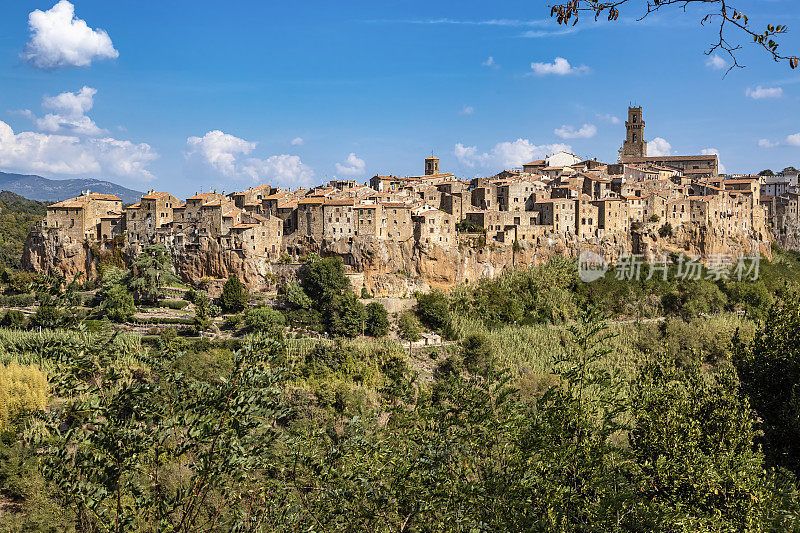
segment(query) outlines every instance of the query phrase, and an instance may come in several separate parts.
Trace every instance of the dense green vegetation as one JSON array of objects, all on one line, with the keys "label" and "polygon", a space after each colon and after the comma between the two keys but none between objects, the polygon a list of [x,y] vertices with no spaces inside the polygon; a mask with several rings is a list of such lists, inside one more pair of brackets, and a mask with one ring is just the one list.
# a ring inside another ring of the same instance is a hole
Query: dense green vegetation
[{"label": "dense green vegetation", "polygon": [[[230,278],[216,301],[200,288],[182,292],[156,281],[153,293],[126,287],[137,274],[155,281],[172,269],[154,248],[146,265],[132,272],[108,265],[90,293],[77,281],[6,276],[6,290],[35,296],[40,317],[3,316],[0,341],[0,531],[682,531],[782,531],[799,529],[800,419],[796,389],[800,374],[800,262],[797,254],[776,250],[757,282],[702,279],[630,282],[609,275],[588,285],[579,281],[574,262],[560,259],[444,292],[417,295],[416,306],[390,317],[378,300],[364,305],[351,289],[340,260],[309,256],[298,283],[289,283],[268,298],[247,293],[239,279]],[[168,313],[196,333],[224,328],[214,339],[187,336],[163,325],[144,337],[117,329],[112,322],[144,309]],[[409,348],[424,331],[435,331],[450,341],[440,346]]]},{"label": "dense green vegetation", "polygon": [[24,244],[28,234],[35,224],[45,216],[47,203],[30,200],[8,191],[0,191],[0,270],[8,268],[18,269],[21,265],[22,252]]}]

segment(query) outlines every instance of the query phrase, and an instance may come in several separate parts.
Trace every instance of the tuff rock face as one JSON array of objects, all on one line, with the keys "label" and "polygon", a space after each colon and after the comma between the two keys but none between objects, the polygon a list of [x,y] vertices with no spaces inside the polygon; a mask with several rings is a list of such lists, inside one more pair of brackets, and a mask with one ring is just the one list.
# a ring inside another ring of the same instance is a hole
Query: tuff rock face
[{"label": "tuff rock face", "polygon": [[[771,237],[761,240],[755,235],[743,232],[727,233],[703,226],[680,227],[671,236],[659,237],[656,224],[644,224],[638,231],[580,242],[574,235],[544,235],[535,240],[510,243],[491,242],[484,244],[471,237],[459,237],[458,245],[447,248],[413,241],[391,242],[369,238],[344,239],[318,244],[307,240],[293,245],[292,249],[298,256],[313,252],[326,256],[340,256],[344,262],[357,292],[363,284],[375,297],[406,297],[419,290],[447,289],[458,283],[496,277],[508,269],[544,263],[554,256],[578,257],[584,250],[591,250],[613,264],[625,255],[636,254],[646,261],[656,261],[672,253],[682,253],[705,260],[722,255],[733,258],[743,255],[759,253],[771,258]],[[203,282],[213,294],[222,285],[219,281],[235,274],[251,290],[274,290],[281,282],[296,279],[300,264],[268,263],[264,258],[222,248],[212,239],[205,244],[188,247],[169,246],[178,276],[191,283]],[[23,264],[29,269],[47,272],[58,271],[68,276],[84,271],[91,277],[95,275],[98,257],[105,250],[97,244],[94,249],[87,244],[65,244],[54,231],[37,228],[28,237],[23,256]],[[137,246],[130,246],[124,249],[124,257],[129,260],[141,252]]]}]

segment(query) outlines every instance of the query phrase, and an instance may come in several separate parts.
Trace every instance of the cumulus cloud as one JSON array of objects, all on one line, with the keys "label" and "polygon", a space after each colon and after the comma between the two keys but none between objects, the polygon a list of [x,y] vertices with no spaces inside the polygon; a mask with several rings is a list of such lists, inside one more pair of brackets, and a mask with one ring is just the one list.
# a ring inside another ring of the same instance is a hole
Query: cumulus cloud
[{"label": "cumulus cloud", "polygon": [[0,120],[0,167],[8,170],[48,175],[110,175],[123,178],[132,178],[146,181],[154,178],[146,167],[159,156],[147,143],[138,144],[108,137],[90,138],[67,135],[26,132],[15,133],[9,125]]},{"label": "cumulus cloud", "polygon": [[42,104],[43,109],[53,111],[38,119],[28,111],[29,116],[33,121],[39,131],[50,133],[61,133],[92,136],[98,136],[106,132],[98,127],[86,114],[93,106],[94,96],[98,93],[96,89],[85,86],[78,92],[64,92],[54,97],[44,96]]},{"label": "cumulus cloud", "polygon": [[300,146],[304,144],[304,140],[303,138],[298,136],[291,140],[290,143],[293,146]]},{"label": "cumulus cloud", "polygon": [[350,153],[343,163],[336,163],[336,170],[338,174],[349,175],[357,175],[363,173],[365,166],[365,161],[357,157],[355,153]]},{"label": "cumulus cloud", "polygon": [[313,170],[304,164],[298,156],[285,154],[270,156],[264,159],[248,157],[258,144],[217,130],[211,130],[201,137],[194,136],[187,138],[187,150],[185,154],[189,171],[210,179],[221,178],[240,180],[264,181],[287,186],[297,186],[310,184],[313,176]]},{"label": "cumulus cloud", "polygon": [[542,62],[532,62],[531,65],[532,73],[538,76],[553,75],[563,76],[570,75],[579,75],[588,73],[591,70],[586,65],[576,66],[572,66],[564,57],[556,57],[552,63]]},{"label": "cumulus cloud", "polygon": [[499,66],[496,62],[493,56],[489,56],[485,61],[481,63],[482,66],[495,68],[499,68]]},{"label": "cumulus cloud", "polygon": [[66,0],[61,0],[48,11],[35,10],[29,14],[29,26],[31,34],[22,54],[22,58],[34,67],[42,69],[52,69],[70,67],[88,67],[94,59],[117,58],[119,54],[105,30],[90,28],[85,21],[76,17],[73,4]]},{"label": "cumulus cloud", "polygon": [[719,172],[724,173],[727,171],[725,167],[719,159],[720,154],[718,150],[714,148],[707,148],[701,150],[701,155],[715,155],[718,157],[719,165]]},{"label": "cumulus cloud", "polygon": [[755,89],[747,88],[745,92],[746,96],[757,100],[762,99],[777,98],[781,98],[783,95],[783,89],[779,87],[771,88],[766,88],[759,85]]},{"label": "cumulus cloud", "polygon": [[760,139],[758,142],[758,146],[764,148],[773,148],[783,146],[800,147],[800,133],[797,133],[788,135],[785,139],[776,142],[768,139]]},{"label": "cumulus cloud", "polygon": [[706,66],[715,70],[720,70],[728,68],[728,62],[717,54],[713,54],[708,57],[705,63]]},{"label": "cumulus cloud", "polygon": [[564,125],[560,128],[554,130],[554,133],[562,139],[587,139],[596,135],[597,131],[596,126],[589,124],[584,124],[579,130],[570,125]]},{"label": "cumulus cloud", "polygon": [[600,120],[615,125],[621,124],[621,119],[614,115],[606,113],[607,114],[596,114],[596,117]]},{"label": "cumulus cloud", "polygon": [[469,116],[474,115],[475,111],[474,107],[472,106],[465,105],[459,112],[460,116],[461,115]]},{"label": "cumulus cloud", "polygon": [[666,156],[671,155],[672,151],[671,144],[664,139],[659,137],[657,137],[648,142],[647,147],[647,156]]},{"label": "cumulus cloud", "polygon": [[530,140],[521,138],[511,142],[507,141],[498,143],[488,152],[480,152],[476,146],[467,146],[461,143],[456,144],[453,152],[459,163],[467,167],[473,168],[477,166],[494,169],[519,167],[532,160],[542,158],[559,151],[571,151],[571,146],[563,144],[534,145]]},{"label": "cumulus cloud", "polygon": [[779,143],[774,142],[769,140],[770,139],[760,139],[758,142],[758,146],[764,148],[771,148],[779,146]]}]

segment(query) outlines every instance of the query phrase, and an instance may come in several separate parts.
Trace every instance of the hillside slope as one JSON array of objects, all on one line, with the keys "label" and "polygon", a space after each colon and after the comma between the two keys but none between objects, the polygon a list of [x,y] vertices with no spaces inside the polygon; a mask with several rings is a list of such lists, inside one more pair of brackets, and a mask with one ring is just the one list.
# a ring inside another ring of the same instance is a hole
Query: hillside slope
[{"label": "hillside slope", "polygon": [[54,180],[34,175],[25,175],[0,172],[0,189],[12,192],[32,200],[43,201],[58,201],[79,196],[81,191],[89,189],[94,192],[114,194],[121,198],[124,203],[133,203],[139,201],[142,193],[108,181],[92,179],[76,179]]}]

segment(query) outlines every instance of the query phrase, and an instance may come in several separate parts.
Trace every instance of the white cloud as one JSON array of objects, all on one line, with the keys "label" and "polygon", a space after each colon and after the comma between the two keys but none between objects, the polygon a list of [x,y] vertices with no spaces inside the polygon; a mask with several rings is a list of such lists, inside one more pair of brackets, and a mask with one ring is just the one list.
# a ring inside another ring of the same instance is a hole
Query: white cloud
[{"label": "white cloud", "polygon": [[719,165],[719,172],[726,173],[727,171],[725,167],[720,160],[720,155],[718,150],[714,148],[707,148],[701,150],[701,155],[715,155],[718,157]]},{"label": "white cloud", "polygon": [[618,125],[622,123],[621,119],[614,115],[606,113],[607,114],[596,114],[596,117],[600,120],[607,122],[614,125]]},{"label": "white cloud", "polygon": [[728,67],[728,62],[723,58],[716,54],[712,54],[714,55],[709,56],[705,63],[706,66],[711,68],[715,70],[720,70],[724,69]]},{"label": "white cloud", "polygon": [[520,138],[515,141],[498,143],[488,152],[479,152],[477,146],[466,146],[461,143],[456,144],[453,152],[457,159],[462,165],[472,168],[477,166],[494,169],[501,168],[512,168],[519,167],[533,159],[542,158],[550,154],[560,151],[571,151],[571,146],[563,144],[535,145],[528,140]]},{"label": "white cloud", "polygon": [[365,161],[357,157],[355,153],[350,153],[343,163],[336,163],[336,169],[337,173],[345,175],[357,175],[363,173],[365,166]]},{"label": "white cloud", "polygon": [[272,183],[290,186],[306,186],[312,182],[313,170],[302,162],[299,156],[283,154],[281,155],[274,155],[264,159],[250,158],[244,161],[242,171],[254,181],[267,181]]},{"label": "white cloud", "polygon": [[303,138],[298,136],[291,140],[290,143],[293,146],[299,146],[303,145],[305,141],[304,140]]},{"label": "white cloud", "polygon": [[764,148],[771,148],[779,146],[780,143],[773,142],[768,139],[760,139],[758,142],[758,146]]},{"label": "white cloud", "polygon": [[190,172],[211,179],[225,178],[239,180],[265,181],[286,186],[309,185],[313,176],[313,170],[304,164],[298,156],[285,154],[272,156],[262,159],[247,156],[256,148],[257,144],[217,130],[207,132],[203,137],[187,137],[188,150],[185,154]]},{"label": "white cloud", "polygon": [[554,130],[554,133],[562,139],[587,139],[596,135],[597,131],[596,126],[589,124],[584,124],[581,128],[577,130],[572,125],[564,125],[560,128]]},{"label": "white cloud", "polygon": [[53,97],[44,96],[42,104],[42,108],[53,111],[41,118],[36,118],[31,112],[26,110],[28,115],[34,122],[38,130],[48,133],[60,133],[91,136],[98,136],[107,132],[98,127],[86,114],[93,106],[93,99],[97,92],[96,89],[85,86],[79,91],[74,93],[70,92],[65,92]]},{"label": "white cloud", "polygon": [[564,57],[556,57],[552,63],[540,62],[532,62],[531,65],[532,73],[538,76],[553,75],[563,76],[568,75],[577,75],[589,73],[590,69],[586,65],[576,66],[572,66]]},{"label": "white cloud", "polygon": [[489,56],[485,61],[481,63],[482,66],[489,67],[497,68],[500,66],[498,65],[497,65],[493,56]]},{"label": "white cloud", "polygon": [[671,144],[664,139],[659,137],[657,137],[648,142],[647,147],[647,156],[667,156],[672,153],[672,149]]},{"label": "white cloud", "polygon": [[773,148],[783,146],[800,147],[800,133],[796,133],[788,135],[784,140],[776,142],[772,141],[768,139],[760,139],[758,142],[758,146],[764,148]]},{"label": "white cloud", "polygon": [[745,92],[746,96],[757,100],[761,99],[776,98],[781,98],[783,95],[783,89],[779,87],[773,88],[766,88],[759,85],[755,89],[747,88]]},{"label": "white cloud", "polygon": [[107,175],[148,181],[154,177],[147,169],[147,165],[159,156],[147,143],[136,144],[127,141],[110,138],[85,138],[69,135],[58,135],[30,132],[15,133],[9,125],[0,120],[0,167],[8,170],[48,175],[93,175],[97,177]]},{"label": "white cloud", "polygon": [[22,58],[36,68],[51,69],[76,66],[81,67],[90,66],[94,59],[117,58],[119,54],[105,30],[90,28],[85,21],[75,17],[74,6],[68,0],[61,0],[48,11],[35,10],[29,14],[30,39],[25,46]]},{"label": "white cloud", "polygon": [[461,115],[469,116],[474,115],[475,111],[474,107],[472,106],[465,105],[459,112],[460,116]]},{"label": "white cloud", "polygon": [[208,131],[203,137],[188,137],[187,142],[189,149],[187,157],[200,159],[223,177],[234,178],[241,173],[241,169],[237,167],[237,158],[241,155],[248,155],[257,145],[219,130]]}]

